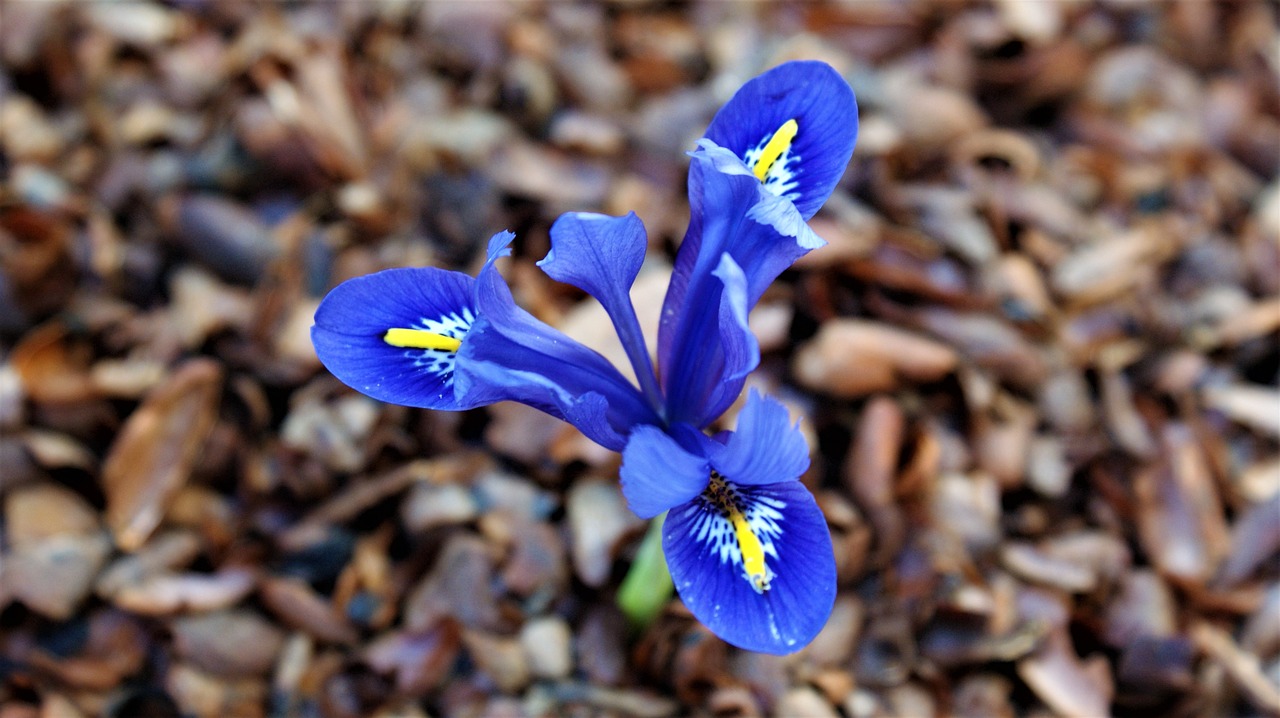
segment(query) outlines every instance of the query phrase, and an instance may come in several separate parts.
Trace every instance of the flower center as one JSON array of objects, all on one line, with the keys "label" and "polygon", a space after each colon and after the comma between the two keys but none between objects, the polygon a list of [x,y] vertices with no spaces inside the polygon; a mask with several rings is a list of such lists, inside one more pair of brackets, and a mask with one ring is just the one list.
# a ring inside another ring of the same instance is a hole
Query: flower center
[{"label": "flower center", "polygon": [[719,510],[722,516],[730,522],[741,554],[745,579],[751,584],[757,594],[769,590],[772,573],[765,564],[765,549],[745,515],[740,500],[735,489],[717,472],[712,470],[708,487],[704,494],[705,498]]}]

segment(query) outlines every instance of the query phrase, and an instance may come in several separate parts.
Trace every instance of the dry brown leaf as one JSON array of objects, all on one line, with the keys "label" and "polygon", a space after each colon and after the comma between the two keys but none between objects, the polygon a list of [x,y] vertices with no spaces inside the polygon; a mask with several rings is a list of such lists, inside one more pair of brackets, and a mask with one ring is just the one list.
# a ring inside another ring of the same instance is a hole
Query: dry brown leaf
[{"label": "dry brown leaf", "polygon": [[824,323],[815,339],[800,348],[795,360],[794,367],[798,380],[809,389],[842,397],[854,397],[877,392],[894,390],[905,381],[927,382],[939,380],[955,368],[958,356],[950,348],[927,338],[884,324],[864,320],[842,319]]},{"label": "dry brown leaf", "polygon": [[152,391],[126,422],[104,461],[102,482],[107,499],[106,521],[118,545],[125,551],[137,551],[161,522],[171,500],[185,483],[199,459],[204,440],[217,417],[222,371],[220,364],[208,359],[193,359],[180,366],[167,381]]},{"label": "dry brown leaf", "polygon": [[195,612],[225,609],[234,606],[252,592],[257,582],[256,571],[242,568],[227,568],[211,574],[188,573],[154,575],[119,589],[110,598],[116,606],[137,614],[151,616],[163,616],[183,612]]},{"label": "dry brown leaf", "polygon": [[1185,582],[1200,583],[1206,581],[1229,550],[1230,542],[1222,506],[1203,454],[1187,427],[1177,424],[1166,425],[1163,439],[1165,456],[1137,473],[1134,483],[1134,491],[1138,500],[1138,535],[1144,548],[1156,566],[1166,575]]},{"label": "dry brown leaf", "polygon": [[101,527],[98,515],[91,505],[76,493],[65,487],[54,483],[39,483],[17,488],[7,494],[4,501],[5,537],[9,545],[18,546],[64,535],[82,536],[94,533]]},{"label": "dry brown leaf", "polygon": [[239,609],[181,616],[171,622],[177,653],[204,670],[225,677],[243,677],[266,674],[273,666],[284,644],[284,632],[252,611]]},{"label": "dry brown leaf", "polygon": [[38,402],[73,402],[91,398],[97,395],[89,371],[90,355],[85,347],[71,341],[66,328],[59,322],[51,322],[27,333],[13,350],[11,360],[26,394]]},{"label": "dry brown leaf", "polygon": [[1195,623],[1190,630],[1191,639],[1213,662],[1221,666],[1255,706],[1272,714],[1280,714],[1280,687],[1271,682],[1263,672],[1258,657],[1241,649],[1227,632],[1202,620]]},{"label": "dry brown leaf", "polygon": [[571,550],[575,570],[581,580],[589,586],[601,587],[609,577],[620,539],[644,525],[627,507],[623,497],[615,482],[582,480],[575,483],[567,497],[568,522],[572,539]]},{"label": "dry brown leaf", "polygon": [[1098,657],[1083,661],[1078,657],[1065,630],[1060,629],[1051,633],[1045,643],[1033,654],[1017,662],[1017,673],[1025,680],[1041,699],[1060,715],[1084,718],[1109,715],[1114,686],[1106,661]]}]

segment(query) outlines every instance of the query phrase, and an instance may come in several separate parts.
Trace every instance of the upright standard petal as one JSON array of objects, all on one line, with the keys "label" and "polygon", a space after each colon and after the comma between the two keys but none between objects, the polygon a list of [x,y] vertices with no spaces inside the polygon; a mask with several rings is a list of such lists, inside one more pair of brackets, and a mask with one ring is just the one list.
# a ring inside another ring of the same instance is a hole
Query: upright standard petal
[{"label": "upright standard petal", "polygon": [[476,317],[472,278],[456,272],[433,268],[400,268],[351,279],[332,290],[319,305],[311,332],[313,344],[322,363],[343,382],[371,397],[386,402],[433,409],[458,410],[479,405],[457,398],[454,385],[457,356]]},{"label": "upright standard petal", "polygon": [[722,639],[741,648],[771,654],[790,654],[806,646],[822,628],[830,614],[836,593],[835,558],[825,520],[811,494],[797,481],[744,487],[714,473],[708,491],[667,513],[663,533],[664,553],[677,591],[694,616]]},{"label": "upright standard petal", "polygon": [[493,263],[509,253],[509,237],[499,237],[490,241],[488,261],[476,280],[477,318],[460,353],[457,376],[459,398],[477,404],[508,400],[525,403],[575,425],[594,441],[619,452],[625,447],[626,437],[635,426],[660,423],[658,416],[642,395],[605,358],[520,309]]},{"label": "upright standard petal", "polygon": [[843,174],[851,156],[858,129],[856,100],[850,87],[832,67],[818,61],[795,61],[778,66],[747,82],[716,115],[707,130],[706,137],[733,152],[772,193],[791,200],[807,221],[826,200]]},{"label": "upright standard petal", "polygon": [[759,363],[758,343],[748,324],[748,302],[746,278],[741,269],[729,254],[724,253],[708,281],[699,283],[690,301],[663,377],[666,390],[667,419],[704,428],[721,415],[736,399],[747,376]]},{"label": "upright standard petal", "polygon": [[647,237],[642,221],[632,212],[621,218],[591,213],[567,213],[558,218],[551,228],[551,251],[538,264],[549,277],[579,287],[597,299],[609,315],[630,361],[642,389],[654,408],[659,410],[662,401],[653,366],[629,292],[641,268],[647,247]]},{"label": "upright standard petal", "polygon": [[729,405],[708,389],[719,386],[718,394],[731,393],[741,388],[730,385],[740,379],[722,371],[723,335],[715,329],[728,327],[720,315],[724,279],[723,259],[726,254],[741,271],[744,284],[745,311],[749,312],[771,282],[801,256],[822,243],[789,203],[765,192],[737,158],[704,139],[692,157],[690,187],[693,216],[691,231],[682,247],[664,303],[659,332],[660,378],[667,397],[667,419],[705,426]]},{"label": "upright standard petal", "polygon": [[[805,61],[783,64],[746,83],[717,114],[694,155],[689,175],[690,223],[677,257],[662,314],[659,336],[659,362],[667,370],[673,345],[684,338],[678,326],[685,310],[695,305],[696,285],[705,280],[721,253],[728,250],[747,275],[751,307],[772,280],[801,255],[824,244],[805,223],[830,196],[849,162],[857,132],[857,106],[851,89],[833,69],[821,62]],[[724,219],[755,221],[725,227]]]},{"label": "upright standard petal", "polygon": [[[660,379],[663,386],[667,386],[673,360],[672,353],[676,345],[675,335],[684,321],[683,312],[696,269],[703,279],[707,271],[706,262],[700,262],[703,231],[703,218],[707,204],[703,188],[705,183],[701,176],[705,172],[714,171],[695,159],[690,165],[688,181],[690,212],[690,221],[679,249],[669,282],[660,317],[658,343],[658,363],[661,370]],[[756,192],[741,192],[736,196],[731,193],[727,198],[713,198],[712,202],[728,200],[723,214],[727,215],[736,209],[748,212]],[[748,186],[743,182],[740,187]]]}]

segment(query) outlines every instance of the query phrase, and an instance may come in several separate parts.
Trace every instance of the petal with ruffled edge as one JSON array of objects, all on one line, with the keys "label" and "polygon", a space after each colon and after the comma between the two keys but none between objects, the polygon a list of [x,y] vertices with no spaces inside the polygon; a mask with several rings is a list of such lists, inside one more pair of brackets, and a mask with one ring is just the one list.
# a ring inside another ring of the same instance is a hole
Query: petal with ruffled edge
[{"label": "petal with ruffled edge", "polygon": [[707,130],[706,137],[735,154],[754,172],[764,172],[763,182],[773,193],[791,200],[805,220],[812,217],[829,196],[843,174],[852,154],[858,128],[857,104],[851,88],[835,70],[825,63],[814,61],[794,61],[778,66],[746,82],[716,115]]},{"label": "petal with ruffled edge", "polygon": [[712,463],[721,474],[731,477],[737,485],[764,485],[797,478],[808,469],[810,462],[808,445],[785,406],[775,398],[763,396],[753,389],[737,418],[736,427],[723,444],[714,444],[711,454]]},{"label": "petal with ruffled edge", "polygon": [[642,426],[633,431],[624,450],[620,474],[622,491],[632,511],[642,518],[650,518],[696,497],[707,487],[710,474],[710,464],[706,458],[685,450],[677,441],[656,426]]},{"label": "petal with ruffled edge", "polygon": [[478,315],[458,356],[456,377],[459,399],[477,404],[508,400],[526,403],[574,425],[589,438],[607,448],[620,452],[625,447],[626,437],[635,426],[660,423],[658,417],[639,392],[604,357],[544,323],[518,307],[493,263],[509,253],[510,236],[498,235],[490,241],[487,261],[476,280],[476,303]]},{"label": "petal with ruffled edge", "polygon": [[825,520],[812,495],[797,481],[754,486],[738,486],[723,480],[721,492],[731,500],[757,539],[767,575],[767,587],[759,591],[748,570],[737,536],[737,528],[721,504],[706,493],[668,512],[663,531],[664,552],[676,589],[693,615],[723,640],[744,649],[773,654],[790,654],[804,647],[816,636],[830,615],[837,590],[833,549]]},{"label": "petal with ruffled edge", "polygon": [[348,280],[331,291],[317,309],[311,335],[319,360],[341,381],[367,395],[389,403],[443,410],[470,409],[479,404],[458,399],[454,385],[457,354],[476,316],[473,294],[474,279],[463,274],[436,268],[398,268]]}]

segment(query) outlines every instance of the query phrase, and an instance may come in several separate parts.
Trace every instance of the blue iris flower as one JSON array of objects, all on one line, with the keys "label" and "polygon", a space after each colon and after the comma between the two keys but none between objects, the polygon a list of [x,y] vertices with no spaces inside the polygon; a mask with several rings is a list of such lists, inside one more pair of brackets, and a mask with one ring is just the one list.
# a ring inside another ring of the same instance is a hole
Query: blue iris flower
[{"label": "blue iris flower", "polygon": [[435,268],[397,268],[350,280],[331,291],[317,310],[312,336],[320,360],[343,382],[378,400],[418,407],[457,411],[501,401],[519,401],[570,423],[599,444],[622,453],[621,488],[632,510],[646,519],[668,511],[662,545],[675,586],[693,614],[724,640],[746,649],[784,655],[805,646],[825,623],[835,598],[835,567],[829,532],[813,497],[798,480],[809,464],[807,443],[781,403],[752,392],[740,412],[736,429],[711,436],[705,432],[741,394],[747,376],[759,363],[759,350],[746,316],[771,282],[798,258],[823,243],[806,224],[837,184],[850,158],[858,124],[853,93],[834,70],[818,62],[792,62],[752,79],[721,109],[691,155],[689,187],[691,221],[676,261],[660,321],[656,372],[628,294],[644,259],[648,239],[638,217],[566,213],[551,227],[551,252],[538,264],[550,278],[576,286],[601,301],[623,343],[639,385],[632,384],[609,361],[519,308],[494,263],[510,253],[511,233],[500,233],[489,241],[486,262],[477,277]]}]

